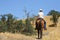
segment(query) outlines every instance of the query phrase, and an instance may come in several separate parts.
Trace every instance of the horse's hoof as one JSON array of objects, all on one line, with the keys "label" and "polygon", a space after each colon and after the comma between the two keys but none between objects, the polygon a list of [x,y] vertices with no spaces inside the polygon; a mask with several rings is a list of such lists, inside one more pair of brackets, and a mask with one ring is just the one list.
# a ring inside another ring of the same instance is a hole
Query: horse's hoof
[{"label": "horse's hoof", "polygon": [[37,38],[35,39],[39,39],[41,38]]},{"label": "horse's hoof", "polygon": [[38,38],[35,39],[42,39],[42,37]]},{"label": "horse's hoof", "polygon": [[42,39],[42,37],[39,38]]}]

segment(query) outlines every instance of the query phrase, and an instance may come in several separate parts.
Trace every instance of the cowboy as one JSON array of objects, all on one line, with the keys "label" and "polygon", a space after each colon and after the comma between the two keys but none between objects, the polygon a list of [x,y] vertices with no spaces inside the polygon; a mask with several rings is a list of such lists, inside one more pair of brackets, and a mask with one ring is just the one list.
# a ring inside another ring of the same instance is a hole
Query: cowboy
[{"label": "cowboy", "polygon": [[41,8],[38,14],[38,18],[42,19],[43,21],[44,19],[44,26],[44,30],[47,30],[46,25],[46,20],[45,22],[44,18],[44,14]]}]

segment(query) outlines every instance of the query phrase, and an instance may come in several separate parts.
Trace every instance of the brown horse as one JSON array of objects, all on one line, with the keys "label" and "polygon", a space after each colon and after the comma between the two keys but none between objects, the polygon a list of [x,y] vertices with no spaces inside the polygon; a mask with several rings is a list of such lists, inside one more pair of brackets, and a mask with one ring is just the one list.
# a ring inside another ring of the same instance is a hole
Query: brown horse
[{"label": "brown horse", "polygon": [[39,17],[36,21],[36,29],[38,32],[38,39],[42,38],[42,33],[44,26],[44,20],[40,18]]}]

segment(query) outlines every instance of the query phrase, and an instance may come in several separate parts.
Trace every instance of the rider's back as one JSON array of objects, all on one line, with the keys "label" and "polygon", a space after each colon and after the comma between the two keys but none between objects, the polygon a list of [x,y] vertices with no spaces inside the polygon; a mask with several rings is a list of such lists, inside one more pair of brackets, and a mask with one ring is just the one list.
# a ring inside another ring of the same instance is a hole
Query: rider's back
[{"label": "rider's back", "polygon": [[39,12],[38,15],[39,18],[44,18],[44,16],[43,12]]}]

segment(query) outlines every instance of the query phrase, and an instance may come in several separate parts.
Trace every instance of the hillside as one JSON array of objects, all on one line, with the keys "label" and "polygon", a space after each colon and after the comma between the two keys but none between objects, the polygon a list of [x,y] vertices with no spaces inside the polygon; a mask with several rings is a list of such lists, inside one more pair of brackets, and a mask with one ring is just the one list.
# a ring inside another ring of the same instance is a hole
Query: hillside
[{"label": "hillside", "polygon": [[[47,24],[47,30],[45,30],[47,31],[43,30],[43,36],[42,40],[60,40],[60,21],[58,22],[58,26],[56,27],[49,27],[49,25],[50,25],[54,22],[50,21],[51,16],[45,16],[44,19],[46,20]],[[4,32],[6,33],[0,33],[0,40],[37,40],[36,37],[37,39],[37,35],[27,36],[22,34],[18,34],[14,33],[16,34],[10,33]],[[59,20],[60,20],[60,19],[59,18]]]}]

